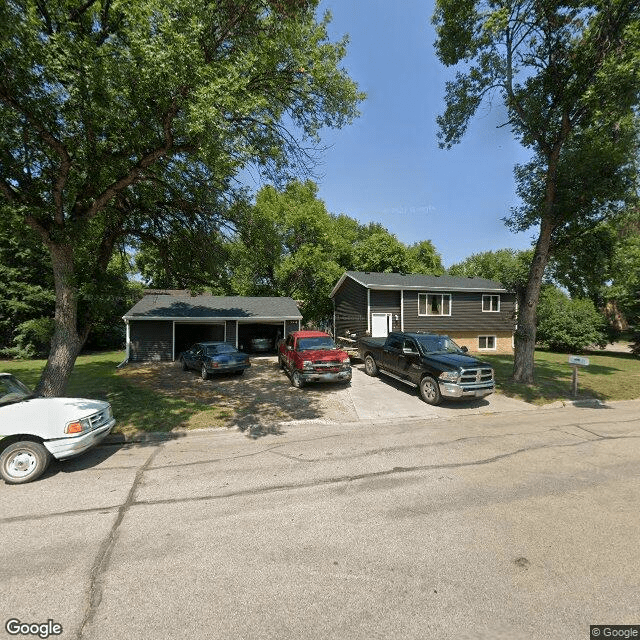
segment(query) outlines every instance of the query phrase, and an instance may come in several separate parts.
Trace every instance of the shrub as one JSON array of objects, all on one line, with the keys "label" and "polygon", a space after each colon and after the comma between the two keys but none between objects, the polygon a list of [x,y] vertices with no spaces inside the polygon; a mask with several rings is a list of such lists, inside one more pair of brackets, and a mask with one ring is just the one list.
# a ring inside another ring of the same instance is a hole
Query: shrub
[{"label": "shrub", "polygon": [[46,316],[25,321],[18,325],[14,339],[17,349],[16,351],[17,357],[26,357],[45,356],[49,353],[51,339],[54,329],[54,319]]},{"label": "shrub", "polygon": [[562,352],[579,352],[590,346],[603,346],[607,343],[606,320],[590,299],[571,299],[556,287],[545,287],[541,293],[537,314],[537,337],[538,341],[552,350]]}]

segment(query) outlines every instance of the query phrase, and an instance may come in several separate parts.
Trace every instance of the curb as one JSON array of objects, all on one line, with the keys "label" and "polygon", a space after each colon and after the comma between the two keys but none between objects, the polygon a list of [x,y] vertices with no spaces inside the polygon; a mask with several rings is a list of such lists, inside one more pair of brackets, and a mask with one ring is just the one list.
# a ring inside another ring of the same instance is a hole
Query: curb
[{"label": "curb", "polygon": [[608,408],[607,404],[595,398],[584,398],[586,399],[574,400],[560,400],[543,406],[544,409],[551,409],[568,407],[581,408]]},{"label": "curb", "polygon": [[[237,423],[228,427],[219,427],[171,432],[150,432],[128,435],[118,433],[107,436],[100,444],[107,445],[139,444],[164,442],[191,436],[204,435],[213,432],[225,432],[238,431],[245,434],[248,430],[246,426],[242,428]],[[364,419],[342,423],[321,418],[315,419],[302,419],[276,423],[276,426],[294,426],[298,424],[343,425],[356,426],[395,424],[400,419],[404,421],[411,422],[424,420],[424,417],[412,416],[401,417]],[[594,398],[587,398],[579,400],[560,400],[537,408],[541,410],[553,409],[574,408],[611,409],[616,402],[608,404]],[[472,415],[497,415],[503,413],[517,413],[519,410],[488,412],[484,414],[469,414]],[[457,418],[448,416],[434,419],[452,420]],[[637,402],[640,406],[640,399],[620,402]]]}]

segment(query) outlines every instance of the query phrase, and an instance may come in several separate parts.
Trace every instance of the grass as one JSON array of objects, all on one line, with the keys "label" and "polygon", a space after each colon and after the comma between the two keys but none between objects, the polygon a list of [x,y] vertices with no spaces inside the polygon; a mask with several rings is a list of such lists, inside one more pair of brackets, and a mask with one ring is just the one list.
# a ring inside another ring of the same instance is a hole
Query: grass
[{"label": "grass", "polygon": [[[179,427],[191,429],[228,425],[233,418],[235,409],[201,402],[157,389],[151,384],[135,384],[130,377],[115,367],[124,359],[124,353],[119,351],[82,355],[78,358],[65,395],[103,399],[111,402],[117,421],[115,432],[128,434],[139,432],[167,432]],[[505,395],[539,405],[570,398],[572,368],[568,363],[568,355],[536,350],[535,384],[519,385],[510,381],[513,365],[513,355],[482,356],[495,367],[498,391]],[[596,398],[603,401],[640,399],[640,359],[630,354],[609,352],[592,352],[587,354],[590,360],[590,366],[579,368],[579,399]],[[46,360],[5,360],[0,365],[0,371],[11,372],[32,388],[36,385]]]},{"label": "grass", "polygon": [[[114,431],[127,434],[143,431],[148,432],[168,432],[178,427],[189,428],[200,428],[210,426],[219,426],[221,419],[230,417],[228,411],[202,403],[186,400],[136,385],[122,375],[116,367],[124,358],[123,351],[81,355],[77,360],[65,395],[107,400],[111,403],[117,422]],[[12,373],[30,387],[35,387],[46,362],[45,360],[23,360],[9,361],[5,360],[0,365],[0,370]]]},{"label": "grass", "polygon": [[[568,363],[568,355],[541,350],[535,350],[535,380],[533,385],[516,384],[512,381],[513,355],[483,355],[482,359],[491,363],[495,368],[497,388],[500,393],[538,405],[571,398],[572,367]],[[600,351],[586,353],[590,363],[588,367],[579,367],[578,376],[578,399],[594,398],[605,401],[640,399],[640,359],[632,354]]]}]

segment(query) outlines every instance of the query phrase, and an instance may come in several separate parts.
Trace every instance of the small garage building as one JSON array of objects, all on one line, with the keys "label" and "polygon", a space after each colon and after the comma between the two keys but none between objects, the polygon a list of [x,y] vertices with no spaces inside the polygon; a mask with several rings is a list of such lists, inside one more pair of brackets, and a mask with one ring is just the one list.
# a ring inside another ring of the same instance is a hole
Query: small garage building
[{"label": "small garage building", "polygon": [[249,351],[251,339],[255,337],[268,338],[274,341],[300,328],[302,317],[294,300],[286,297],[226,297],[206,295],[190,295],[186,292],[164,292],[149,292],[123,316],[126,326],[126,343],[127,359],[132,362],[141,361],[172,361],[193,344],[202,341],[226,341],[240,349]]}]

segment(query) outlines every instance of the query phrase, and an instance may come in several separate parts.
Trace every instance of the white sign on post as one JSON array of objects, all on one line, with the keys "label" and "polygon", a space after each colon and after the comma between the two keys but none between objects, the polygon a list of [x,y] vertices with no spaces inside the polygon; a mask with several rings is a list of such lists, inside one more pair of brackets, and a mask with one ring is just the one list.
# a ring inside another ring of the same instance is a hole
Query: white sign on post
[{"label": "white sign on post", "polygon": [[578,366],[589,366],[589,359],[585,357],[577,356],[569,356],[568,361],[570,365],[572,365],[573,370],[572,379],[572,395],[577,398],[578,390]]}]

